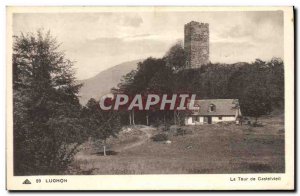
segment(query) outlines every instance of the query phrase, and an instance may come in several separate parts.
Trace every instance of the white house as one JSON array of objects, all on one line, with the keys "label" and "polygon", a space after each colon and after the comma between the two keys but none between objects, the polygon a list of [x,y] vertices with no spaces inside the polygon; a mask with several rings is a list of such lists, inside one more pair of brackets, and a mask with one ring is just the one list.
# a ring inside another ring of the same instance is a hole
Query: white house
[{"label": "white house", "polygon": [[240,110],[239,103],[238,99],[205,99],[203,100],[195,100],[194,105],[197,109],[192,111],[185,119],[185,124],[188,125],[215,124],[213,123],[223,122],[238,121],[238,117],[242,115]]}]

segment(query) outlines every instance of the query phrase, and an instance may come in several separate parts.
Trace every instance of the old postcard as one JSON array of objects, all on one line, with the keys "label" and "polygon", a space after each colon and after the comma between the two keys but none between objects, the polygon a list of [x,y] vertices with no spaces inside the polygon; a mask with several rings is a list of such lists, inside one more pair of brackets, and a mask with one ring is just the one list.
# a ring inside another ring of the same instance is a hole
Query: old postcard
[{"label": "old postcard", "polygon": [[7,190],[294,190],[294,22],[293,7],[82,7],[7,7]]}]

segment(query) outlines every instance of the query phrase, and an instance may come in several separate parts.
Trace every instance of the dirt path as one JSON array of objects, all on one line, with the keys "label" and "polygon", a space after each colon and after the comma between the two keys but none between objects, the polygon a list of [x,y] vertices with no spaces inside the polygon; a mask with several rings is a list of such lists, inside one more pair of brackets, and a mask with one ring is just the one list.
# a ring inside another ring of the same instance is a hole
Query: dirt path
[{"label": "dirt path", "polygon": [[[148,141],[151,137],[155,128],[152,128],[148,126],[143,126],[139,125],[137,126],[132,128],[137,130],[141,132],[142,134],[139,136],[137,141],[132,142],[125,144],[123,143],[112,146],[107,148],[107,151],[113,151],[118,153],[134,148],[143,144]],[[89,144],[89,147],[82,150],[75,156],[75,159],[82,159],[91,158],[91,156],[98,156],[94,154],[100,150],[101,151],[103,149],[94,149],[96,148],[92,146],[94,145]]]},{"label": "dirt path", "polygon": [[144,136],[139,137],[140,139],[140,140],[133,143],[121,146],[115,149],[116,151],[121,152],[125,150],[127,150],[141,145],[151,138],[153,130],[154,130],[156,129],[146,126],[145,127],[139,128],[138,129],[145,134],[144,135]]}]

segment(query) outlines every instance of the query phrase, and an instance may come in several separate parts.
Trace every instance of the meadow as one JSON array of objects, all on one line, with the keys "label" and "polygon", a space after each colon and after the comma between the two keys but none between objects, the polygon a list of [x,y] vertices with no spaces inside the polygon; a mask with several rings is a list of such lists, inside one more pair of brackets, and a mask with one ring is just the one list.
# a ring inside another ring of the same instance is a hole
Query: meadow
[{"label": "meadow", "polygon": [[259,119],[261,126],[242,125],[236,125],[233,123],[224,123],[208,125],[194,126],[182,126],[181,128],[187,131],[187,135],[169,136],[170,144],[163,142],[154,142],[150,137],[163,131],[154,127],[140,126],[128,127],[121,132],[118,138],[113,138],[108,141],[108,151],[107,156],[103,156],[102,148],[100,143],[86,143],[76,157],[67,173],[72,174],[136,174],[207,174],[238,173],[284,173],[285,169],[284,152],[284,116],[266,116]]}]

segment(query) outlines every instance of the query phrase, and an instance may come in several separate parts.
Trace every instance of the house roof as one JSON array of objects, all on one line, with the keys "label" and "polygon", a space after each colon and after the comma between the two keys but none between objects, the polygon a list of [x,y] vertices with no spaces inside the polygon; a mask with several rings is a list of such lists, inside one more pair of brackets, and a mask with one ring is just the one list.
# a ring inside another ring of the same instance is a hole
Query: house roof
[{"label": "house roof", "polygon": [[[239,103],[238,99],[205,99],[201,100],[195,100],[194,106],[200,107],[198,111],[193,111],[192,115],[200,115],[207,116],[222,115],[226,116],[236,115],[236,110]],[[214,110],[212,111],[210,111],[210,107],[211,105],[214,106]]]}]

